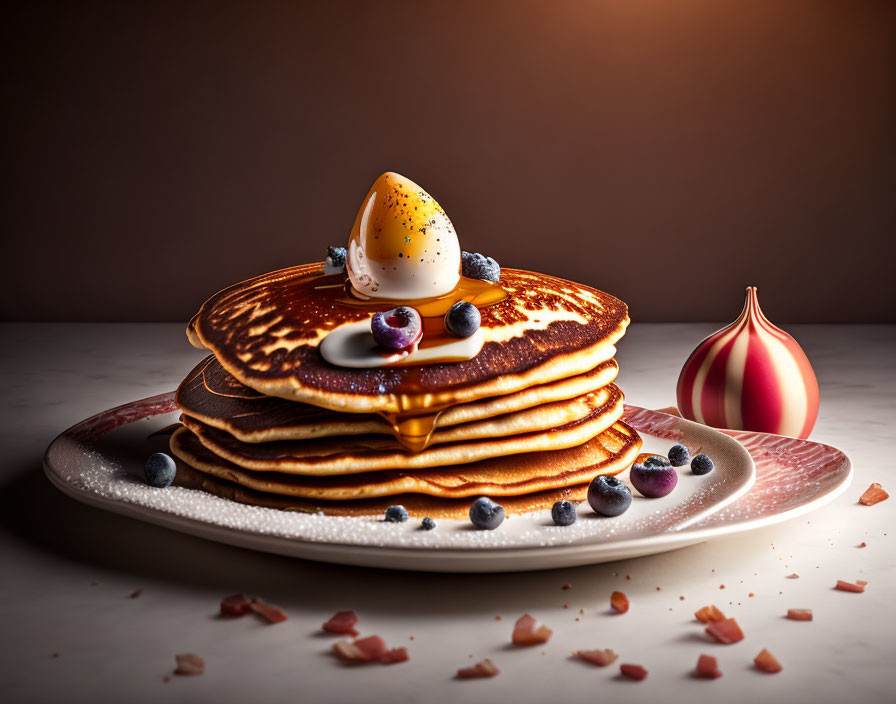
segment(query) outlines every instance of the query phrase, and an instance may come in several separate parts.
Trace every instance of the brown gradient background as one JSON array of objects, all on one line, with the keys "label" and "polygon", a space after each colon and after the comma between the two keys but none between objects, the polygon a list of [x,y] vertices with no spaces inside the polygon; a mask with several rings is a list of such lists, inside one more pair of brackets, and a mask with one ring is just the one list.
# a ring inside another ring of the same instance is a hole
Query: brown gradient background
[{"label": "brown gradient background", "polygon": [[542,270],[597,286],[629,301],[635,321],[729,320],[739,312],[745,285],[758,284],[765,312],[775,321],[895,321],[896,196],[896,3],[886,1],[622,0],[530,2],[154,2],[24,2],[3,14],[3,274],[0,278],[0,317],[9,320],[186,320],[214,290],[257,273],[323,257],[326,244],[344,241],[367,187],[382,170],[401,171],[428,189],[452,216],[464,248],[487,252],[506,265]]}]

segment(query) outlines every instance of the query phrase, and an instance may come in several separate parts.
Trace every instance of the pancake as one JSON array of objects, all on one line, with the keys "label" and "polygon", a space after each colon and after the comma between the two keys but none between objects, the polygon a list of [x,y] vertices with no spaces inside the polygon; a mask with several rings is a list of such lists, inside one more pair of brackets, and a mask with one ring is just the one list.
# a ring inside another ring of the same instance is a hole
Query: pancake
[{"label": "pancake", "polygon": [[618,422],[587,442],[567,449],[525,453],[448,467],[440,467],[409,472],[395,470],[333,477],[297,477],[275,472],[260,472],[247,470],[212,453],[188,428],[178,428],[170,439],[171,450],[180,459],[195,469],[257,491],[323,501],[368,499],[407,493],[452,498],[486,495],[494,497],[515,496],[587,483],[597,474],[615,474],[629,467],[640,450],[641,441],[636,432],[622,421]]},{"label": "pancake", "polygon": [[[471,498],[451,499],[434,497],[421,494],[399,494],[387,497],[346,501],[321,501],[271,494],[246,488],[236,483],[197,470],[178,458],[175,485],[186,488],[204,491],[225,499],[249,505],[300,513],[323,514],[333,516],[382,516],[388,507],[397,504],[403,505],[413,519],[428,516],[435,519],[468,519]],[[583,501],[587,499],[588,483],[578,485],[517,496],[502,497],[501,504],[508,515],[550,509],[556,501]]]},{"label": "pancake", "polygon": [[[393,425],[378,415],[341,413],[262,394],[242,384],[210,356],[196,366],[177,389],[176,402],[185,414],[210,426],[227,432],[243,442],[251,443],[351,435],[386,434],[396,435]],[[619,367],[611,360],[584,374],[554,382],[535,386],[516,393],[449,407],[438,416],[430,444],[495,436],[501,426],[480,424],[478,434],[467,424],[577,397],[602,388],[614,380]],[[530,417],[528,430],[550,428],[573,419],[567,416],[540,414],[540,421]],[[458,432],[447,432],[442,429],[458,425]],[[503,426],[518,433],[517,426]]]},{"label": "pancake", "polygon": [[[621,417],[623,410],[623,394],[612,384],[604,388],[571,401],[559,402],[555,405],[573,404],[586,406],[587,413],[578,420],[547,429],[511,435],[502,435],[500,418],[484,422],[484,439],[436,444],[420,452],[408,452],[392,437],[380,435],[343,436],[300,441],[283,441],[251,444],[242,442],[225,432],[202,423],[185,414],[181,419],[182,423],[197,435],[200,441],[215,454],[247,469],[317,476],[352,474],[394,469],[409,470],[462,464],[504,455],[569,448],[586,442],[608,428]],[[456,426],[453,430],[463,432],[464,426]]]},{"label": "pancake", "polygon": [[[515,392],[587,372],[615,356],[614,343],[623,335],[629,320],[625,304],[606,293],[556,277],[508,268],[502,269],[499,286],[504,299],[480,308],[484,346],[473,359],[413,366],[388,366],[362,369],[331,365],[322,358],[317,347],[326,334],[341,326],[365,320],[376,310],[386,310],[397,304],[394,300],[353,304],[344,290],[345,275],[324,276],[321,262],[280,270],[228,287],[205,302],[191,322],[187,333],[191,341],[212,351],[224,368],[243,384],[262,393],[333,410],[357,413],[405,413],[436,409]],[[401,301],[414,307],[427,302]]]}]

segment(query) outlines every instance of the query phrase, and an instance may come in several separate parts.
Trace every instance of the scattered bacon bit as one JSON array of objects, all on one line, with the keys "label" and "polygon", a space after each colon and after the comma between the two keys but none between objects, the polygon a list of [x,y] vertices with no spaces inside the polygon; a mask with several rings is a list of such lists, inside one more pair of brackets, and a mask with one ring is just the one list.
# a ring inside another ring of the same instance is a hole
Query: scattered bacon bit
[{"label": "scattered bacon bit", "polygon": [[495,618],[496,621],[498,621],[502,620],[502,617],[500,615],[496,615]]},{"label": "scattered bacon bit", "polygon": [[788,609],[787,614],[787,618],[791,620],[802,621],[813,621],[812,609]]},{"label": "scattered bacon bit", "polygon": [[723,584],[722,583],[719,587],[720,591],[721,590],[725,589],[725,585]]},{"label": "scattered bacon bit", "polygon": [[552,634],[552,630],[545,625],[541,625],[536,629],[536,621],[530,614],[524,614],[515,624],[512,636],[512,644],[519,646],[529,646],[544,643],[548,641]]},{"label": "scattered bacon bit", "polygon": [[91,585],[91,586],[95,586],[99,585],[99,581],[97,580],[92,580]]},{"label": "scattered bacon bit", "polygon": [[562,590],[568,590],[572,589],[572,585],[568,583],[567,583],[562,586]]},{"label": "scattered bacon bit", "polygon": [[250,608],[250,604],[243,594],[235,594],[222,600],[220,604],[220,614],[230,616],[240,616],[249,612]]},{"label": "scattered bacon bit", "polygon": [[175,654],[177,666],[174,672],[180,675],[200,675],[204,673],[205,664],[203,659],[199,656],[193,653]]},{"label": "scattered bacon bit", "polygon": [[799,577],[799,575],[795,573],[793,573],[789,575],[788,574],[786,578],[791,579],[798,579]]},{"label": "scattered bacon bit", "polygon": [[767,649],[763,649],[754,659],[757,668],[768,673],[776,673],[782,671],[782,666],[777,660]]},{"label": "scattered bacon bit", "polygon": [[864,541],[862,541],[859,545],[859,547],[863,547],[861,548],[867,547],[867,543]]},{"label": "scattered bacon bit", "polygon": [[858,593],[864,592],[867,582],[863,580],[857,580],[856,583],[850,583],[839,579],[836,584],[835,589],[843,591]]},{"label": "scattered bacon bit", "polygon": [[573,655],[593,664],[602,667],[611,664],[617,660],[619,656],[611,649],[594,649],[596,650],[579,651],[575,651]]},{"label": "scattered bacon bit", "polygon": [[458,669],[457,674],[457,678],[461,679],[480,678],[493,677],[499,674],[499,669],[487,658],[471,667]]},{"label": "scattered bacon bit", "polygon": [[143,592],[143,588],[138,588],[132,592],[129,596],[129,598],[135,599],[139,597]]},{"label": "scattered bacon bit", "polygon": [[59,652],[54,652],[53,654],[52,652],[52,657],[55,658],[61,657]]},{"label": "scattered bacon bit", "polygon": [[569,604],[566,603],[562,605],[562,608],[568,609],[569,608]]},{"label": "scattered bacon bit", "polygon": [[708,623],[716,621],[721,621],[725,619],[724,615],[714,604],[709,606],[705,606],[700,609],[694,614],[697,619],[703,623]]},{"label": "scattered bacon bit", "polygon": [[164,683],[170,683],[171,679],[171,677],[166,675],[162,678]]},{"label": "scattered bacon bit", "polygon": [[725,644],[729,644],[737,642],[743,639],[744,635],[742,631],[734,618],[730,618],[719,621],[714,621],[704,630],[719,642]]},{"label": "scattered bacon bit", "polygon": [[610,600],[611,607],[619,613],[626,613],[629,609],[629,601],[624,593],[615,590],[611,595]]},{"label": "scattered bacon bit", "polygon": [[629,581],[631,580],[631,576],[627,574],[626,576],[625,574],[625,578],[628,582]]},{"label": "scattered bacon bit", "polygon": [[340,659],[351,662],[369,662],[377,660],[386,655],[387,652],[393,652],[388,649],[385,642],[381,637],[374,635],[352,641],[346,640],[334,643],[333,650]]},{"label": "scattered bacon bit", "polygon": [[718,668],[717,659],[713,656],[701,654],[698,659],[696,670],[696,674],[700,677],[714,679],[722,676],[722,674]]},{"label": "scattered bacon bit", "polygon": [[888,494],[879,483],[872,483],[867,490],[863,493],[859,499],[859,503],[868,506],[870,506],[889,498]]},{"label": "scattered bacon bit", "polygon": [[287,614],[281,609],[275,605],[269,604],[262,599],[258,598],[252,598],[249,603],[249,608],[266,619],[273,624],[279,623],[288,620]]},{"label": "scattered bacon bit", "polygon": [[380,656],[378,659],[381,664],[392,664],[402,662],[409,660],[409,655],[407,650],[404,646],[388,650]]},{"label": "scattered bacon bit", "polygon": [[327,622],[322,625],[322,630],[329,633],[357,636],[358,632],[354,627],[358,622],[358,615],[353,611],[342,611],[334,614]]},{"label": "scattered bacon bit", "polygon": [[644,667],[634,664],[621,664],[620,667],[621,674],[627,678],[639,681],[646,679],[648,673]]}]

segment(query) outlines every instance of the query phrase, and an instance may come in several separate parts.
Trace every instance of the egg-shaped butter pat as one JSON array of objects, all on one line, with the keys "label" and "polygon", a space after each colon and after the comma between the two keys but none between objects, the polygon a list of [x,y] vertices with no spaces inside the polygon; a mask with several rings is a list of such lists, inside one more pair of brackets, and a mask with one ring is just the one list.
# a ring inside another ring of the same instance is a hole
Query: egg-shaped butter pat
[{"label": "egg-shaped butter pat", "polygon": [[367,195],[357,215],[349,238],[346,267],[352,287],[362,295],[374,298],[408,301],[447,294],[456,287],[460,278],[460,246],[452,223],[439,204],[420,186],[400,174],[387,171],[376,180]]}]

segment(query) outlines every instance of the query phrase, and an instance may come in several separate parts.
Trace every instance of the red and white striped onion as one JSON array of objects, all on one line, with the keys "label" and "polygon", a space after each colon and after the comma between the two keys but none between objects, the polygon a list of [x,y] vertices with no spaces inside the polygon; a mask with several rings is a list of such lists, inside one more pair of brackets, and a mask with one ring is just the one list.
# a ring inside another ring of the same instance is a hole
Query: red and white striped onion
[{"label": "red and white striped onion", "polygon": [[711,335],[700,343],[684,364],[677,384],[677,399],[680,412],[686,418],[716,427],[766,432],[802,438],[808,438],[816,420],[819,406],[819,391],[816,376],[803,350],[793,337],[770,323],[759,308],[756,287],[748,287],[743,312],[732,324]]}]

